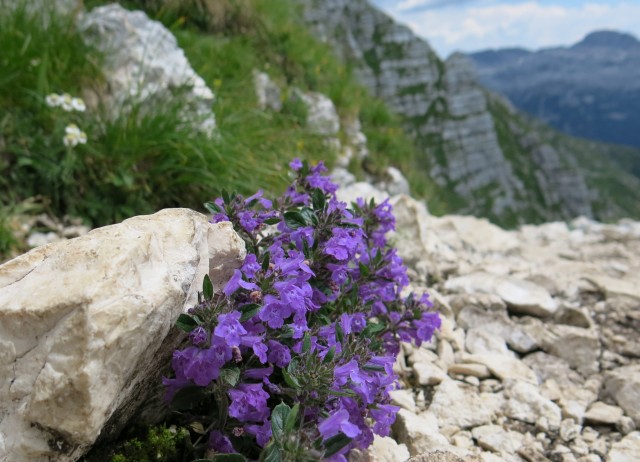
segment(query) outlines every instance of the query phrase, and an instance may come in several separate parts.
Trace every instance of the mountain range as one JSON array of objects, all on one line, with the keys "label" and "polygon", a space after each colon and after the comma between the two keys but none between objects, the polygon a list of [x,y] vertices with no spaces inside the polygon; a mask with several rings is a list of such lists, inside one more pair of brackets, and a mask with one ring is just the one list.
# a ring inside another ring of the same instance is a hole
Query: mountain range
[{"label": "mountain range", "polygon": [[640,147],[640,41],[632,35],[613,31],[598,31],[590,34],[574,46],[543,49],[535,52],[520,48],[489,50],[469,54],[476,68],[479,81],[492,90],[506,95],[516,107],[546,122],[555,128],[568,134],[598,141]]},{"label": "mountain range", "polygon": [[[472,60],[461,54],[455,54],[443,61],[427,42],[364,0],[297,0],[303,7],[305,21],[319,39],[332,44],[343,60],[353,66],[361,83],[403,117],[405,129],[413,136],[420,150],[420,166],[437,185],[454,212],[484,216],[502,225],[513,226],[520,223],[563,220],[580,215],[606,220],[627,216],[637,216],[640,212],[640,179],[624,171],[623,162],[633,163],[640,151],[601,144],[563,135],[517,109],[508,100],[487,89],[478,78]],[[608,53],[602,50],[608,38],[596,35],[575,48],[579,51],[590,47],[605,57]],[[511,56],[494,55],[506,67],[520,56],[529,56],[526,50],[510,50]],[[628,53],[625,48],[633,48],[633,39],[619,40],[620,54],[609,54],[611,60]],[[623,161],[617,164],[610,159],[617,156]],[[582,79],[588,83],[592,76],[582,75]],[[638,83],[629,82],[629,89]]]}]

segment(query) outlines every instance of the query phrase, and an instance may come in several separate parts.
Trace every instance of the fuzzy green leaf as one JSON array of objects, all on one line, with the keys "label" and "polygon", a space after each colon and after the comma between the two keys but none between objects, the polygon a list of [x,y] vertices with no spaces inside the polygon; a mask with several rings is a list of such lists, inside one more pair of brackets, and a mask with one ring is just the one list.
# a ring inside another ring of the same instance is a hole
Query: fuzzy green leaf
[{"label": "fuzzy green leaf", "polygon": [[291,410],[286,418],[284,428],[285,435],[291,433],[295,427],[297,418],[299,414],[300,404],[296,403]]},{"label": "fuzzy green leaf", "polygon": [[240,322],[244,322],[250,319],[257,314],[261,307],[261,305],[257,304],[250,304],[240,307],[239,309],[242,313],[242,314],[240,318]]},{"label": "fuzzy green leaf", "polygon": [[348,437],[341,432],[325,441],[324,445],[326,449],[324,456],[326,458],[330,457],[338,452],[352,441],[352,438]]},{"label": "fuzzy green leaf", "polygon": [[203,284],[203,293],[206,300],[211,300],[213,297],[213,285],[209,275],[205,275],[204,277]]},{"label": "fuzzy green leaf", "polygon": [[240,378],[240,371],[238,367],[232,366],[231,367],[220,369],[220,379],[231,387],[234,387],[238,382]]},{"label": "fuzzy green leaf", "polygon": [[282,369],[282,373],[285,381],[290,387],[300,390],[301,386],[299,382],[296,377],[289,373],[286,369]]},{"label": "fuzzy green leaf", "polygon": [[274,409],[271,415],[271,422],[272,436],[276,441],[281,442],[285,435],[285,423],[292,409],[286,404],[281,402]]},{"label": "fuzzy green leaf", "polygon": [[187,314],[183,313],[179,315],[179,316],[176,322],[176,326],[185,332],[189,333],[198,326],[197,321]]}]

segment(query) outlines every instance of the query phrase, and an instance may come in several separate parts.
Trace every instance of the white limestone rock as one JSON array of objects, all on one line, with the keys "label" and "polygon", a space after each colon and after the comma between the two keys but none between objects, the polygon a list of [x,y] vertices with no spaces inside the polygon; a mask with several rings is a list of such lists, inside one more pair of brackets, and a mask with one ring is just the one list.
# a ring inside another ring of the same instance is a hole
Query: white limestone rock
[{"label": "white limestone rock", "polygon": [[462,356],[463,362],[482,364],[486,366],[494,376],[504,381],[507,380],[515,379],[531,383],[537,385],[537,378],[534,372],[520,360],[516,358],[501,354],[491,353],[486,353],[482,354],[471,354]]},{"label": "white limestone rock", "polygon": [[491,423],[503,405],[504,397],[499,393],[478,393],[477,388],[454,380],[445,380],[438,386],[429,407],[429,412],[436,415],[441,426],[456,426],[460,428],[469,428]]},{"label": "white limestone rock", "polygon": [[607,458],[607,462],[637,462],[640,458],[640,432],[632,432],[620,441],[613,444]]},{"label": "white limestone rock", "polygon": [[439,433],[438,420],[431,414],[427,413],[420,415],[416,415],[402,408],[398,413],[393,428],[395,434],[398,442],[406,445],[411,455],[415,456],[430,450],[439,448],[444,449],[448,447],[449,443],[446,437]]},{"label": "white limestone rock", "polygon": [[278,113],[282,108],[282,104],[280,88],[271,79],[268,74],[255,70],[254,70],[253,75],[258,107],[263,110],[270,110]]},{"label": "white limestone rock", "polygon": [[531,282],[507,276],[500,276],[484,272],[477,272],[447,280],[445,288],[455,292],[495,294],[505,301],[510,310],[519,314],[529,314],[534,316],[545,317],[551,316],[558,308],[557,302],[552,298],[546,289]]},{"label": "white limestone rock", "polygon": [[[142,104],[144,110],[153,111],[154,105],[167,104],[167,101],[181,102],[184,106],[182,115],[185,122],[196,124],[200,131],[210,136],[215,133],[216,123],[211,107],[215,98],[213,93],[200,76],[195,73],[173,34],[159,22],[152,20],[142,11],[130,11],[117,4],[117,3],[95,8],[81,17],[80,28],[85,39],[105,54],[106,58],[103,70],[108,88],[108,94],[102,95],[104,103],[115,117],[132,104]],[[175,100],[174,93],[182,93],[179,100]]]},{"label": "white limestone rock", "polygon": [[374,440],[372,445],[365,450],[352,450],[349,455],[349,462],[406,462],[410,457],[406,444],[399,444],[393,439],[389,437],[381,437],[374,434]]},{"label": "white limestone rock", "polygon": [[593,403],[587,411],[584,417],[585,421],[594,424],[614,425],[622,419],[623,415],[623,410],[616,406],[612,406],[600,401]]},{"label": "white limestone rock", "polygon": [[290,96],[292,99],[302,101],[306,108],[307,112],[307,117],[306,121],[308,130],[315,134],[328,137],[333,137],[337,135],[340,129],[340,120],[334,104],[326,95],[315,92],[304,92],[298,88],[294,88]]},{"label": "white limestone rock", "polygon": [[179,314],[195,303],[205,274],[209,273],[216,290],[220,290],[245,257],[244,244],[228,223],[210,224],[204,215],[185,209],[167,209],[153,215],[134,217],[119,224],[97,229],[81,237],[40,247],[0,266],[0,442],[0,461],[5,462],[75,461],[100,436],[106,422],[116,413],[119,420],[109,424],[116,432],[125,424],[142,400],[146,400],[145,390],[155,388],[175,346],[176,329],[167,337]]},{"label": "white limestone rock", "polygon": [[640,427],[640,365],[636,364],[619,368],[607,373],[604,382],[604,390],[607,395],[612,397],[625,412],[630,417],[634,420],[636,426]]},{"label": "white limestone rock", "polygon": [[473,429],[472,432],[474,438],[483,449],[506,455],[513,455],[522,447],[524,436],[520,433],[513,431],[508,431],[498,425],[485,425]]},{"label": "white limestone rock", "polygon": [[504,388],[504,393],[506,400],[504,408],[504,414],[514,419],[534,424],[543,418],[545,419],[551,429],[559,429],[562,418],[561,410],[556,404],[542,396],[537,387],[533,384],[517,380],[510,380],[505,383]]}]

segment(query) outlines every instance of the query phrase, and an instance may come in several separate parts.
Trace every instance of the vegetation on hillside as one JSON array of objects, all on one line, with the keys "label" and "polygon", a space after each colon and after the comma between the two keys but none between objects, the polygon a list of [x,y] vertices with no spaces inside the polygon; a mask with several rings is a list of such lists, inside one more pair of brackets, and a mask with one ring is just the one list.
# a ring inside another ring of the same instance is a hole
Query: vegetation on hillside
[{"label": "vegetation on hillside", "polygon": [[[51,8],[45,25],[42,15],[30,13],[25,6],[0,14],[0,47],[5,51],[0,59],[0,107],[7,108],[0,120],[0,256],[20,250],[12,236],[17,225],[9,218],[25,200],[38,205],[40,210],[55,216],[76,215],[92,226],[114,223],[132,215],[150,213],[164,207],[185,206],[200,209],[202,203],[225,189],[248,193],[263,185],[277,193],[285,186],[285,164],[295,156],[332,165],[337,155],[319,137],[308,130],[299,106],[287,103],[287,93],[294,87],[323,93],[332,98],[344,123],[359,117],[369,140],[369,172],[380,172],[390,164],[407,173],[416,195],[427,198],[435,193],[430,181],[415,165],[419,158],[412,142],[402,129],[400,120],[356,83],[350,68],[337,61],[328,45],[317,42],[299,22],[296,11],[288,0],[255,0],[208,2],[193,0],[137,0],[120,2],[127,7],[144,9],[150,16],[163,22],[177,37],[195,71],[201,75],[216,95],[215,111],[219,135],[212,141],[181,121],[179,99],[149,112],[134,104],[116,119],[108,117],[100,102],[103,56],[83,42],[72,17],[61,16]],[[282,112],[264,112],[257,107],[252,73],[255,69],[265,71],[282,87],[284,103]],[[85,97],[89,108],[84,112],[69,112],[46,105],[46,98],[53,93]],[[71,147],[64,144],[65,129],[73,123],[86,133],[87,143]],[[107,1],[87,0],[84,5],[90,9]],[[436,199],[430,205],[438,211],[446,211]],[[362,166],[353,164],[354,172],[362,176]]]}]

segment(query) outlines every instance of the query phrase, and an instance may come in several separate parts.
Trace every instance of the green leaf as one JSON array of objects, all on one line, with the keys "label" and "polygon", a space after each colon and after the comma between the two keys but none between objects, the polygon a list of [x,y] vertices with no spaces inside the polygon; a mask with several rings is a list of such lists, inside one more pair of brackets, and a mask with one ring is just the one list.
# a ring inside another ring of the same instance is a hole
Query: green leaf
[{"label": "green leaf", "polygon": [[285,423],[292,409],[287,405],[281,401],[274,409],[271,415],[271,422],[272,436],[277,442],[281,442],[285,436]]},{"label": "green leaf", "polygon": [[250,319],[257,314],[261,307],[261,305],[257,304],[249,304],[241,307],[239,309],[242,313],[241,317],[240,318],[240,322],[242,322],[246,321]]},{"label": "green leaf", "polygon": [[197,321],[187,314],[183,313],[179,315],[179,316],[176,322],[176,326],[185,332],[189,333],[198,326]]},{"label": "green leaf", "polygon": [[289,211],[284,213],[284,219],[285,223],[289,228],[293,229],[297,229],[301,227],[306,226],[306,222],[304,216],[300,212],[294,211]]},{"label": "green leaf", "polygon": [[296,403],[291,410],[286,418],[284,426],[284,431],[286,435],[292,432],[296,424],[297,416],[298,418],[300,408],[300,404]]},{"label": "green leaf", "polygon": [[263,256],[262,269],[265,273],[268,270],[270,262],[270,254],[267,250],[267,252],[265,252]]},{"label": "green leaf", "polygon": [[180,410],[186,410],[194,408],[204,400],[207,396],[203,388],[196,386],[187,386],[177,391],[171,401],[172,406]]},{"label": "green leaf", "polygon": [[344,389],[344,391],[339,391],[330,389],[329,388],[328,393],[337,396],[353,397],[358,395],[353,391],[349,389]]},{"label": "green leaf", "polygon": [[380,365],[370,364],[366,364],[361,368],[364,370],[378,372],[385,372],[385,368],[384,367]]},{"label": "green leaf", "polygon": [[230,204],[231,200],[229,193],[225,190],[223,189],[221,193],[221,195],[225,204],[228,205]]},{"label": "green leaf", "polygon": [[335,346],[332,346],[326,355],[323,361],[323,363],[327,363],[332,361],[335,355]]},{"label": "green leaf", "polygon": [[305,226],[316,225],[318,224],[318,219],[313,209],[312,209],[308,207],[305,207],[301,209],[300,214],[302,218],[304,221]]},{"label": "green leaf", "polygon": [[234,387],[238,382],[240,378],[240,369],[234,365],[230,367],[226,367],[220,370],[220,379],[231,387]]},{"label": "green leaf", "polygon": [[352,441],[352,438],[348,437],[341,432],[325,441],[324,445],[325,447],[325,452],[324,457],[326,458],[330,457],[338,452]]},{"label": "green leaf", "polygon": [[281,462],[283,461],[282,457],[282,453],[280,447],[274,443],[270,443],[262,452],[260,458],[260,462]]},{"label": "green leaf", "polygon": [[386,328],[384,324],[376,323],[368,323],[367,327],[366,327],[362,333],[362,335],[368,338],[374,337],[373,336],[377,333],[382,331]]},{"label": "green leaf", "polygon": [[286,369],[282,369],[282,373],[285,381],[290,387],[297,389],[301,389],[301,386],[299,382],[296,377],[289,373]]},{"label": "green leaf", "polygon": [[220,207],[213,202],[207,202],[203,204],[206,210],[213,214],[216,214],[221,212],[221,211]]},{"label": "green leaf", "polygon": [[311,337],[309,333],[310,332],[305,332],[303,340],[302,351],[303,354],[309,352],[311,347]]},{"label": "green leaf", "polygon": [[370,273],[370,268],[362,263],[359,263],[359,267],[361,275],[364,277],[368,277]]},{"label": "green leaf", "polygon": [[315,210],[321,211],[324,209],[326,202],[326,196],[324,192],[318,188],[315,188],[311,194],[313,206]]},{"label": "green leaf", "polygon": [[341,344],[345,343],[344,342],[344,332],[340,323],[336,321],[335,326],[336,336],[336,340]]},{"label": "green leaf", "polygon": [[280,222],[280,218],[276,217],[272,217],[265,220],[264,219],[264,223],[268,225],[272,225],[276,224]]},{"label": "green leaf", "polygon": [[203,293],[206,300],[211,300],[213,297],[213,285],[211,280],[208,274],[207,273],[204,277],[203,284]]}]

